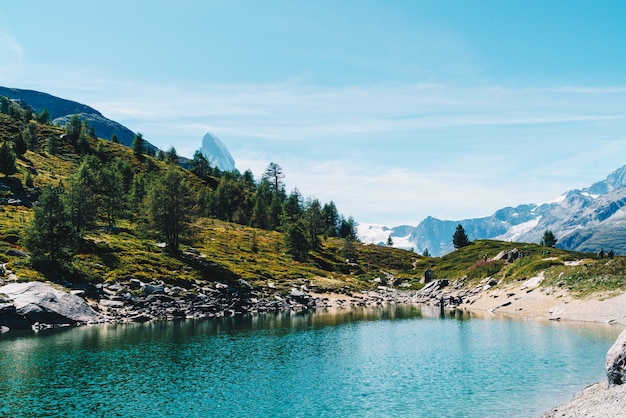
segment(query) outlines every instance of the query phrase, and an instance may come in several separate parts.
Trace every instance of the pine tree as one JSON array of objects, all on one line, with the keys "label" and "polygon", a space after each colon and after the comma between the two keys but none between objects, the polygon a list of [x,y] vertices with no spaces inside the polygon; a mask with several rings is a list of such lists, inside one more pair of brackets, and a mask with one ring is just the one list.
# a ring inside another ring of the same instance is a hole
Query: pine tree
[{"label": "pine tree", "polygon": [[211,172],[211,168],[208,160],[204,154],[199,150],[195,150],[193,157],[189,162],[190,167],[190,171],[195,175],[201,179],[206,180],[209,178]]},{"label": "pine tree", "polygon": [[30,138],[30,134],[26,131],[19,134],[14,138],[13,145],[13,149],[15,153],[18,157],[20,157],[24,155],[28,149],[28,145],[24,138],[23,134],[27,134]]},{"label": "pine tree", "polygon": [[50,125],[51,121],[51,116],[47,108],[43,108],[41,112],[40,113],[36,115],[36,121],[42,124],[46,125]]},{"label": "pine tree", "polygon": [[145,201],[145,208],[149,222],[164,240],[167,249],[175,254],[179,251],[180,239],[189,229],[193,218],[193,201],[189,187],[179,172],[174,169],[170,169],[161,177],[155,178],[149,187]]},{"label": "pine tree", "polygon": [[70,118],[65,127],[66,135],[69,140],[74,147],[77,143],[82,131],[83,125],[81,120],[78,115],[71,115]]},{"label": "pine tree", "polygon": [[324,222],[321,211],[321,206],[319,200],[315,199],[314,200],[307,202],[303,217],[304,224],[307,232],[310,249],[316,250],[320,248],[321,244],[320,235],[322,235],[324,226]]},{"label": "pine tree", "polygon": [[556,244],[558,240],[555,236],[551,230],[546,230],[540,243],[540,245],[550,247],[554,247]]},{"label": "pine tree", "polygon": [[121,216],[126,206],[126,194],[124,188],[124,182],[122,174],[114,163],[102,167],[99,174],[99,198],[101,204],[99,205],[100,211],[103,214],[109,228],[113,228],[116,224],[117,219]]},{"label": "pine tree", "polygon": [[175,148],[172,145],[165,154],[165,162],[171,165],[178,165],[180,159]]},{"label": "pine tree", "polygon": [[96,226],[97,204],[95,194],[95,190],[97,187],[97,182],[94,171],[98,170],[94,165],[93,160],[85,159],[80,164],[75,174],[70,177],[68,187],[66,192],[63,196],[68,213],[68,217],[75,233],[80,236],[80,235]]},{"label": "pine tree", "polygon": [[31,252],[34,265],[49,267],[62,264],[70,259],[76,250],[78,238],[71,225],[70,218],[63,202],[64,190],[62,186],[55,187],[46,185],[39,198],[39,203],[35,210],[33,219],[25,231],[25,245]]},{"label": "pine tree", "polygon": [[297,222],[289,228],[285,237],[285,243],[289,252],[296,261],[304,261],[306,258],[310,247],[305,228],[301,222]]},{"label": "pine tree", "polygon": [[266,169],[262,177],[262,180],[267,180],[270,182],[272,189],[275,193],[284,188],[284,182],[283,180],[285,177],[282,167],[277,163],[271,162]]},{"label": "pine tree", "polygon": [[9,176],[17,172],[17,168],[15,164],[16,157],[12,147],[8,146],[8,142],[4,142],[0,148],[0,170],[5,176]]},{"label": "pine tree", "polygon": [[394,244],[393,240],[391,236],[392,235],[389,235],[387,240],[386,244],[388,247],[392,247]]},{"label": "pine tree", "polygon": [[143,136],[141,133],[137,133],[134,137],[131,147],[134,153],[134,154],[137,158],[141,158],[143,156],[144,148],[144,141]]},{"label": "pine tree", "polygon": [[456,249],[464,247],[469,245],[471,242],[465,232],[464,228],[459,224],[457,227],[455,232],[453,236],[453,244],[455,248]]}]

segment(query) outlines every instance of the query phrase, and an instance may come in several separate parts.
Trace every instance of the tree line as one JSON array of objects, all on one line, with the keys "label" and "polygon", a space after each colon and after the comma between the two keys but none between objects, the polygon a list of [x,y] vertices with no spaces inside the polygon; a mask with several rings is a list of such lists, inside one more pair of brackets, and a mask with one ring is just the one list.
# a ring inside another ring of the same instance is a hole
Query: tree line
[{"label": "tree line", "polygon": [[[35,265],[62,264],[77,253],[82,236],[101,227],[116,232],[118,222],[123,219],[133,220],[140,236],[163,240],[168,251],[177,253],[182,240],[191,238],[192,224],[197,217],[203,216],[284,233],[287,250],[296,260],[304,260],[310,250],[319,250],[323,237],[339,237],[351,242],[357,241],[356,224],[353,218],[342,217],[333,201],[323,204],[315,198],[304,198],[296,188],[287,194],[284,181],[285,175],[279,164],[271,162],[258,182],[250,171],[223,172],[212,165],[199,149],[186,164],[187,170],[201,181],[190,182],[191,177],[179,167],[179,158],[174,148],[156,153],[150,152],[141,133],[136,134],[131,147],[135,161],[115,157],[104,149],[104,141],[97,138],[91,126],[74,114],[69,118],[63,135],[47,138],[45,148],[38,144],[38,126],[42,123],[50,123],[49,113],[43,111],[38,115],[17,103],[0,98],[0,111],[20,120],[24,129],[11,141],[5,141],[0,148],[0,167],[5,176],[16,173],[15,157],[22,155],[28,150],[53,154],[63,151],[80,155],[80,161],[75,172],[58,184],[41,189],[32,222],[26,229],[24,242],[31,252]],[[28,137],[36,145],[22,147],[21,140]],[[162,160],[166,166],[156,164],[155,160]],[[114,136],[110,142],[117,142]]]}]

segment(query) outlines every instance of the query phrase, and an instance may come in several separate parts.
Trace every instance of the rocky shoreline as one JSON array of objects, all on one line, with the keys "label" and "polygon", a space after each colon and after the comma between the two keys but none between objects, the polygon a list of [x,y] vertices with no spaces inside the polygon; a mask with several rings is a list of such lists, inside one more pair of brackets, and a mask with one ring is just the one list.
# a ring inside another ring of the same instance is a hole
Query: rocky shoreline
[{"label": "rocky shoreline", "polygon": [[144,283],[133,278],[127,284],[111,283],[106,284],[74,286],[64,291],[60,286],[42,282],[11,282],[0,287],[0,326],[3,333],[13,329],[35,329],[105,323],[142,322],[161,320],[211,318],[226,316],[251,315],[276,312],[297,312],[321,309],[400,303],[418,303],[421,299],[417,293],[380,287],[378,290],[353,293],[347,289],[335,294],[318,294],[304,286],[292,288],[290,294],[282,295],[275,291],[270,294],[252,290],[244,281],[238,289],[220,282],[210,286],[196,286],[185,288],[156,282]]},{"label": "rocky shoreline", "polygon": [[[133,278],[123,283],[105,283],[61,286],[49,283],[9,281],[5,283],[0,281],[0,330],[70,326],[99,323],[144,322],[157,320],[194,319],[282,312],[314,311],[318,309],[345,308],[386,304],[421,304],[441,307],[446,310],[458,310],[515,315],[523,315],[528,319],[578,320],[617,323],[626,325],[626,308],[620,312],[623,302],[613,303],[608,299],[596,301],[596,305],[611,307],[609,314],[589,308],[594,301],[572,301],[550,289],[541,288],[543,275],[522,282],[504,285],[489,277],[472,287],[466,286],[463,281],[433,280],[417,292],[398,287],[379,286],[376,290],[354,292],[345,287],[334,293],[325,293],[311,285],[293,286],[288,294],[280,293],[274,284],[269,283],[263,289],[253,288],[243,280],[233,285],[219,282],[208,284],[195,283],[184,287],[157,282],[146,283]],[[587,316],[581,319],[580,312]],[[69,310],[67,306],[76,306]]]}]

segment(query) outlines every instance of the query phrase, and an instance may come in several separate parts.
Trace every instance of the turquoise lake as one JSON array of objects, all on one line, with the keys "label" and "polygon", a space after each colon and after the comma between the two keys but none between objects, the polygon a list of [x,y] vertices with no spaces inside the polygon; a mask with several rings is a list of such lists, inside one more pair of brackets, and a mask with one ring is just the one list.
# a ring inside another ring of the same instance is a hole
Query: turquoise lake
[{"label": "turquoise lake", "polygon": [[608,326],[540,322],[492,317],[486,320],[464,312],[448,313],[442,318],[436,309],[414,305],[343,310],[336,313],[284,314],[204,320],[97,326],[29,333],[10,333],[0,336],[0,417],[64,416],[125,417],[533,417],[563,402],[588,384],[605,379],[603,358],[622,328]]}]

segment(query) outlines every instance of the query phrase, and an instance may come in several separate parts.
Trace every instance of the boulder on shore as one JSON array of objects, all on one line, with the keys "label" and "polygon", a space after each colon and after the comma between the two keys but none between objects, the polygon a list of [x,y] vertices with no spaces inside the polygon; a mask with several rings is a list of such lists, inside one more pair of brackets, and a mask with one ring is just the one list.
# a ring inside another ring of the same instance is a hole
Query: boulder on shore
[{"label": "boulder on shore", "polygon": [[84,299],[73,294],[64,292],[42,282],[16,282],[0,287],[0,294],[6,295],[4,302],[11,301],[14,307],[5,306],[5,312],[9,315],[0,315],[0,324],[12,328],[29,328],[36,323],[48,325],[77,325],[83,323],[92,323],[101,321],[102,317],[87,304]]},{"label": "boulder on shore", "polygon": [[621,333],[608,351],[606,357],[606,370],[609,386],[618,385],[623,385],[626,381],[626,330],[621,332]]}]

